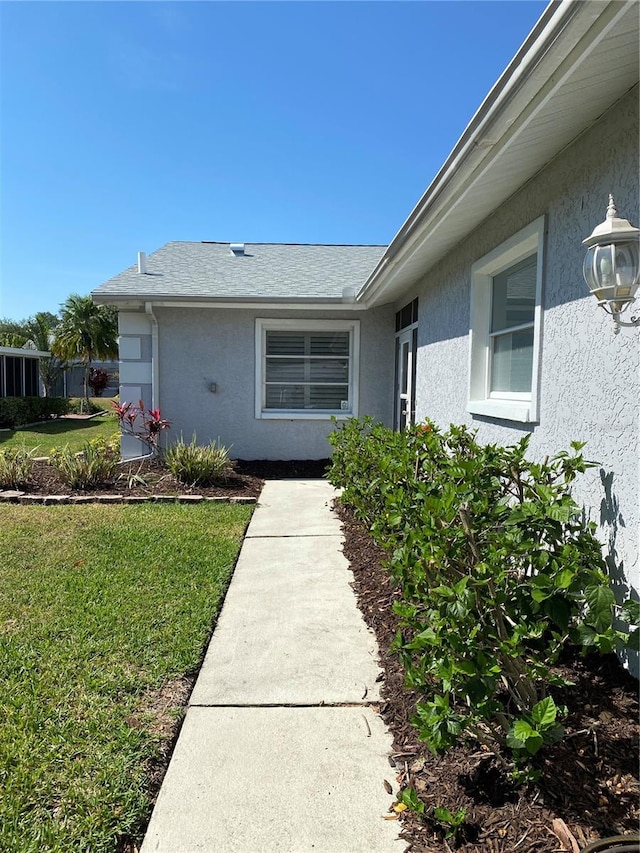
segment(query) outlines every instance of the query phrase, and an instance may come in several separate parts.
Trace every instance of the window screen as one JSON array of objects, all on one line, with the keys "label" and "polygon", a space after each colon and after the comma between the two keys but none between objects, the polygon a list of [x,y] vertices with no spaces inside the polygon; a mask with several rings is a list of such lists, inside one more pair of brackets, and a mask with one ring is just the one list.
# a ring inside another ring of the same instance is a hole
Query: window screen
[{"label": "window screen", "polygon": [[6,397],[22,396],[22,367],[23,359],[16,357],[8,356],[5,358],[6,372]]},{"label": "window screen", "polygon": [[25,359],[25,396],[39,396],[39,368],[38,370],[39,362],[35,359]]}]

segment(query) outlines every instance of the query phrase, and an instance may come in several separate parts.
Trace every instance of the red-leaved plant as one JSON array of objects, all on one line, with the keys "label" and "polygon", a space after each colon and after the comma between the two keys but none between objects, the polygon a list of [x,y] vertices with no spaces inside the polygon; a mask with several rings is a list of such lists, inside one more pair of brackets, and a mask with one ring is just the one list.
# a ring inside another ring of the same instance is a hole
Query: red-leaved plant
[{"label": "red-leaved plant", "polygon": [[146,409],[141,399],[137,406],[129,402],[119,404],[114,401],[113,409],[118,419],[121,431],[138,439],[148,447],[152,455],[159,454],[159,438],[162,431],[170,428],[170,421],[162,417],[159,409]]},{"label": "red-leaved plant", "polygon": [[101,397],[106,388],[109,386],[110,381],[110,377],[108,372],[100,368],[95,368],[91,367],[89,370],[89,374],[88,383],[95,397]]}]

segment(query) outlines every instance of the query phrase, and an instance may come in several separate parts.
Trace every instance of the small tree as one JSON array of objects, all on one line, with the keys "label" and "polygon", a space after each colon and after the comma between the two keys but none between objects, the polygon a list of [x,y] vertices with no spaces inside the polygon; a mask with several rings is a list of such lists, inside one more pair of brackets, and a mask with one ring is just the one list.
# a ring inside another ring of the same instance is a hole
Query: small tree
[{"label": "small tree", "polygon": [[117,312],[114,306],[96,305],[90,297],[72,294],[61,307],[61,323],[57,329],[52,349],[54,355],[67,360],[78,359],[85,365],[84,388],[87,412],[89,408],[89,379],[92,362],[96,359],[104,360],[117,358],[118,353],[117,338]]},{"label": "small tree", "polygon": [[29,338],[26,328],[27,321],[14,321],[7,318],[0,318],[0,346],[22,348]]}]

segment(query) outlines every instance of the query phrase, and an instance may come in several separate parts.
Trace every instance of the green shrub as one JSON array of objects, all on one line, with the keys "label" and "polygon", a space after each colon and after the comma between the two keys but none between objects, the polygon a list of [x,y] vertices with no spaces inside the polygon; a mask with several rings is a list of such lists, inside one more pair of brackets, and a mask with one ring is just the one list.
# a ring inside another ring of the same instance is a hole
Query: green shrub
[{"label": "green shrub", "polygon": [[113,455],[118,456],[120,452],[120,448],[121,436],[120,432],[115,431],[109,436],[97,436],[86,441],[85,445],[97,451]]},{"label": "green shrub", "polygon": [[64,398],[48,397],[7,397],[0,399],[0,426],[13,429],[17,427],[46,420],[54,416],[58,416],[68,413],[68,401]]},{"label": "green shrub", "polygon": [[408,686],[420,692],[416,723],[421,736],[435,753],[444,750],[469,735],[517,763],[524,763],[544,745],[562,737],[561,712],[547,693],[550,686],[561,683],[550,669],[568,641],[608,653],[625,638],[613,628],[615,605],[599,543],[570,494],[570,483],[590,465],[580,453],[582,445],[572,442],[572,453],[562,452],[540,464],[526,460],[528,437],[510,447],[478,444],[469,429],[452,426],[444,433],[428,422],[398,434],[369,420],[352,420],[329,437],[335,451],[329,481],[344,489],[343,498],[370,527],[375,538],[391,553],[390,568],[403,596],[395,606],[402,625],[394,645],[405,666]]},{"label": "green shrub", "polygon": [[76,398],[68,398],[68,411],[72,414],[96,414],[103,411],[109,411],[111,400],[108,398],[90,398],[88,408],[84,397]]},{"label": "green shrub", "polygon": [[110,440],[97,438],[85,443],[81,452],[75,453],[67,447],[54,451],[50,458],[50,462],[56,469],[67,486],[73,489],[82,490],[87,490],[111,483],[115,480],[118,471],[119,451]]},{"label": "green shrub", "polygon": [[18,489],[27,484],[30,476],[33,464],[33,459],[35,455],[35,449],[28,449],[24,447],[14,448],[15,449],[8,448],[0,449],[0,489]]},{"label": "green shrub", "polygon": [[228,450],[217,442],[212,442],[207,445],[198,446],[194,435],[190,443],[186,445],[182,437],[167,449],[164,456],[164,461],[167,467],[179,482],[189,485],[200,485],[205,486],[225,481],[228,477],[230,470],[230,464]]}]

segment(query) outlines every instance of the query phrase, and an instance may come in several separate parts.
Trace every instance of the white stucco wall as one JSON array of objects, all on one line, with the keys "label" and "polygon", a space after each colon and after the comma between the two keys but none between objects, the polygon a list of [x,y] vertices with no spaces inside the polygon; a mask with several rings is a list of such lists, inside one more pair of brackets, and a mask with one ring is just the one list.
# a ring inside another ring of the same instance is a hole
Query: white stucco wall
[{"label": "white stucco wall", "polygon": [[[156,308],[154,312],[158,322],[159,384],[159,401],[163,416],[172,421],[169,439],[182,435],[187,442],[195,432],[200,443],[218,439],[231,450],[232,457],[250,459],[316,459],[329,457],[331,450],[326,437],[333,428],[330,420],[256,419],[255,414],[255,321],[257,317],[315,319],[319,314],[285,311],[214,308]],[[359,415],[369,414],[386,423],[390,423],[393,397],[393,334],[394,314],[391,306],[367,312],[329,311],[321,315],[323,319],[360,319],[360,382]],[[211,382],[218,386],[215,394],[210,391]]]},{"label": "white stucco wall", "polygon": [[[430,272],[404,300],[418,294],[420,303],[417,397],[417,418],[429,417],[442,426],[464,422],[478,429],[479,440],[506,444],[516,440],[526,432],[531,432],[530,456],[539,458],[567,448],[571,440],[586,441],[585,455],[599,466],[579,478],[573,493],[600,526],[599,531],[620,597],[640,588],[639,544],[640,532],[640,329],[624,329],[614,336],[612,322],[588,292],[581,273],[585,250],[581,242],[605,216],[609,192],[613,193],[620,216],[639,226],[638,137],[638,91],[637,87],[536,176]],[[543,329],[541,363],[539,424],[519,424],[467,413],[471,264],[541,215],[547,216],[546,256],[543,289]]]}]

